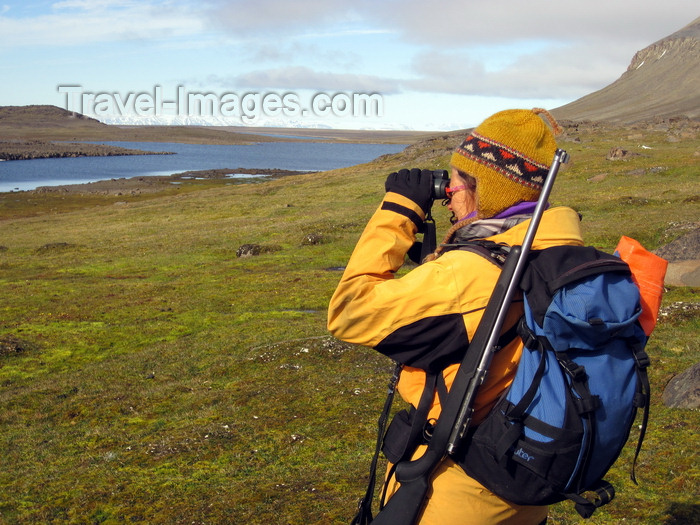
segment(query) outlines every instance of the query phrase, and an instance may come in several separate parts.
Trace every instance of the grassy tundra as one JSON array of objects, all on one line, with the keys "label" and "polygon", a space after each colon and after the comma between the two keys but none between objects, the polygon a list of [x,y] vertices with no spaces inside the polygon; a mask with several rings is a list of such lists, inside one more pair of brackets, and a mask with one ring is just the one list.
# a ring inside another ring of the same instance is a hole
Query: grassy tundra
[{"label": "grassy tundra", "polygon": [[[385,175],[401,167],[445,168],[457,135],[420,143],[399,154],[357,167],[254,184],[226,185],[223,180],[197,181],[158,193],[131,197],[17,193],[0,195],[0,405],[0,523],[325,524],[348,523],[363,491],[391,362],[368,349],[353,347],[329,338],[325,330],[326,305],[354,243],[382,197]],[[552,204],[568,204],[582,213],[586,242],[611,252],[623,233],[654,249],[696,227],[700,216],[697,135],[676,130],[570,127],[560,143],[573,157],[555,185]],[[628,472],[635,434],[609,477],[619,488],[616,500],[587,523],[699,523],[698,491],[698,412],[664,408],[660,395],[670,378],[700,360],[698,289],[680,287],[667,290],[660,322],[649,344],[653,398],[651,423],[637,469],[639,488],[629,482]],[[581,521],[568,503],[551,507],[551,524],[569,524]],[[253,242],[266,248],[258,257],[237,258],[238,247]],[[605,160],[612,146],[634,153],[623,160]],[[436,205],[438,226],[446,230],[446,212]]]}]

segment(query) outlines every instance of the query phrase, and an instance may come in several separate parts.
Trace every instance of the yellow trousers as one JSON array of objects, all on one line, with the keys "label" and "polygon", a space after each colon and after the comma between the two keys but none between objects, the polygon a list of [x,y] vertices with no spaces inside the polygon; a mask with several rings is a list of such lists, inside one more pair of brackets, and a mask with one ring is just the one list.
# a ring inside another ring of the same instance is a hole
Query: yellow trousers
[{"label": "yellow trousers", "polygon": [[[544,521],[548,513],[548,506],[522,506],[511,503],[497,496],[478,482],[467,475],[464,470],[448,458],[439,465],[431,480],[431,486],[425,500],[423,509],[417,524],[424,525],[537,525]],[[393,476],[386,480],[387,500],[398,490],[399,484]],[[420,457],[427,447],[421,446],[415,453],[413,459]]]}]

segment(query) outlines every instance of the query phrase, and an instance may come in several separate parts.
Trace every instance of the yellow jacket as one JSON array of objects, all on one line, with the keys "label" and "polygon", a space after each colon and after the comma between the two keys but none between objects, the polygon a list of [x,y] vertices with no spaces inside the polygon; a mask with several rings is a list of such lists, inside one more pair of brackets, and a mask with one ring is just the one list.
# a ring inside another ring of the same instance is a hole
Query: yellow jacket
[{"label": "yellow jacket", "polygon": [[[417,407],[425,382],[425,370],[442,371],[449,390],[464,352],[473,336],[500,272],[499,268],[478,254],[462,250],[449,251],[434,261],[422,264],[401,278],[395,278],[395,272],[402,266],[406,253],[414,242],[417,231],[416,218],[425,219],[419,206],[401,195],[389,192],[370,220],[356,246],[330,303],[328,314],[328,329],[338,339],[370,347],[405,365],[397,388],[404,400]],[[522,342],[517,337],[494,356],[486,381],[481,387],[475,403],[474,423],[478,423],[512,381],[522,349]],[[545,211],[532,247],[538,249],[559,245],[582,245],[578,214],[568,207],[557,207]],[[525,221],[500,234],[487,238],[495,242],[511,245],[522,243],[529,221]],[[503,331],[512,326],[522,314],[522,299],[514,301]],[[435,395],[428,418],[437,418],[440,412],[439,398]]]}]

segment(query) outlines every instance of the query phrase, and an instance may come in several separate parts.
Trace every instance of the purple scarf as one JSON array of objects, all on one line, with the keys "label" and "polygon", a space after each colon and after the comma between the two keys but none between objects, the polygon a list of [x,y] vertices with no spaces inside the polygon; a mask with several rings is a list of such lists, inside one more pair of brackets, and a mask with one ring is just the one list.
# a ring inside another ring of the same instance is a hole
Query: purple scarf
[{"label": "purple scarf", "polygon": [[[491,218],[497,219],[510,217],[515,215],[528,214],[532,214],[537,204],[537,201],[522,201],[500,212],[492,217]],[[462,220],[472,218],[476,215],[477,211],[476,210],[465,216]]]}]

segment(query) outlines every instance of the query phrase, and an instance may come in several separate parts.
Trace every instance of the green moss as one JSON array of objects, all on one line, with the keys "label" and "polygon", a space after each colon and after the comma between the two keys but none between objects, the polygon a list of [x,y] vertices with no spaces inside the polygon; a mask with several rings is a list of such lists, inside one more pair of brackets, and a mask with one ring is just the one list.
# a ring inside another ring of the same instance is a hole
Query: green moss
[{"label": "green moss", "polygon": [[[0,341],[15,340],[26,350],[0,353],[0,447],[0,515],[6,523],[202,523],[321,524],[349,522],[364,486],[391,363],[370,350],[343,344],[326,337],[326,306],[354,245],[381,198],[387,172],[418,163],[444,168],[448,156],[430,147],[353,168],[250,185],[192,184],[185,193],[130,197],[126,206],[106,197],[54,197],[15,193],[0,196],[4,251],[0,251]],[[629,162],[604,160],[611,146],[635,148],[615,131],[580,132],[581,142],[563,142],[573,158],[556,183],[552,204],[570,204],[583,213],[586,242],[612,250],[621,234],[631,235],[653,249],[684,233],[698,218],[696,139],[667,144],[664,136],[650,133],[638,141],[654,149]],[[698,304],[698,290],[673,287],[665,297],[663,314],[649,344],[653,393],[652,421],[637,469],[639,488],[627,478],[632,442],[609,475],[619,488],[614,503],[596,514],[590,524],[697,522],[697,436],[700,423],[698,412],[666,409],[660,399],[664,386],[675,375],[700,360],[698,309],[673,305]],[[551,523],[581,523],[570,504],[553,505]],[[246,242],[279,247],[253,258],[237,258],[237,249]],[[434,212],[441,233],[447,228],[448,211],[436,205]],[[306,233],[323,234],[323,244],[303,245]],[[599,183],[590,179],[605,172]]]}]

